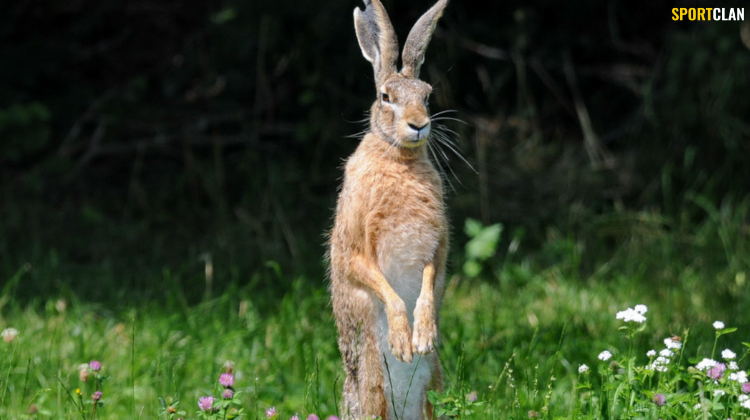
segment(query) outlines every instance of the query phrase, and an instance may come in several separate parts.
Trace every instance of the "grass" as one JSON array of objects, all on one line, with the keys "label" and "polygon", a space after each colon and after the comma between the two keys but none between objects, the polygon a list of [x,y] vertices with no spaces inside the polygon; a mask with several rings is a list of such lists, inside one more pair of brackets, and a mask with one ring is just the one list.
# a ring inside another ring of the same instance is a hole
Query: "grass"
[{"label": "grass", "polygon": [[[243,404],[252,419],[273,405],[287,418],[296,413],[333,414],[341,380],[340,364],[335,344],[335,330],[328,313],[327,297],[322,292],[312,296],[292,293],[279,302],[278,312],[260,315],[249,301],[227,295],[197,306],[173,312],[155,305],[115,315],[99,305],[53,302],[11,310],[2,322],[22,332],[12,344],[3,346],[6,395],[2,402],[2,418],[23,418],[31,403],[39,409],[35,418],[76,418],[78,412],[68,393],[79,387],[87,397],[93,393],[93,381],[80,382],[79,365],[98,359],[104,366],[104,404],[98,418],[157,418],[161,413],[159,397],[182,400],[182,408],[192,413],[200,396],[213,394],[224,362],[234,361],[237,389],[243,392]],[[577,370],[581,363],[601,367],[595,356],[604,349],[626,349],[630,342],[618,332],[614,312],[624,306],[618,290],[608,287],[585,287],[538,277],[523,291],[509,297],[489,284],[451,286],[443,315],[444,343],[440,353],[452,385],[467,392],[475,389],[487,403],[487,413],[477,412],[479,418],[505,418],[497,413],[514,413],[519,418],[532,409],[541,412],[546,405],[553,415],[562,415],[573,410],[571,395],[581,383]],[[662,331],[633,343],[645,364],[645,347],[657,348],[669,327],[669,307],[651,305],[648,330]],[[710,342],[691,343],[690,352],[710,357]]]},{"label": "grass", "polygon": [[[594,227],[569,236],[550,229],[546,245],[539,252],[522,256],[514,244],[481,262],[483,275],[471,279],[459,273],[463,260],[454,261],[442,312],[440,357],[447,375],[447,393],[437,396],[444,410],[464,418],[494,419],[517,418],[720,418],[747,419],[750,412],[736,401],[741,390],[725,377],[717,383],[706,380],[706,373],[690,369],[703,358],[718,358],[722,349],[733,349],[740,369],[749,369],[744,342],[750,341],[750,318],[746,312],[750,292],[746,286],[748,234],[744,221],[747,205],[730,208],[707,208],[712,216],[689,228],[648,213],[611,215],[591,222]],[[198,398],[222,392],[217,381],[228,360],[232,362],[238,401],[248,419],[265,418],[265,409],[276,406],[281,418],[316,413],[322,418],[336,414],[343,376],[327,294],[319,279],[296,278],[281,299],[263,289],[234,287],[197,305],[188,304],[178,289],[139,304],[107,304],[78,301],[74,292],[59,296],[42,296],[22,303],[12,298],[29,274],[27,266],[7,281],[0,299],[0,329],[15,328],[20,334],[10,343],[0,342],[0,419],[94,418],[177,418],[164,411],[167,404],[176,402],[187,418],[198,418]],[[664,349],[664,338],[681,335],[684,345],[668,373],[656,373],[643,368],[654,361],[645,352]],[[102,404],[92,416],[91,399],[97,380],[81,381],[81,365],[94,360],[102,362]],[[648,305],[647,323],[631,325],[615,318],[616,313],[637,304]],[[618,247],[604,259],[601,255],[602,234],[617,235]],[[712,323],[718,319],[738,330],[718,337]],[[665,406],[657,406],[652,400],[658,392],[666,397]],[[706,399],[707,391],[724,390],[726,396]],[[611,360],[601,361],[597,357],[604,349],[614,354]],[[476,390],[477,402],[468,404],[465,395]],[[501,238],[496,245],[502,249],[515,238]],[[693,410],[694,402],[702,402],[704,410]],[[116,284],[116,278],[107,278],[101,284]],[[591,370],[578,372],[583,363]],[[599,261],[587,267],[583,261]],[[161,272],[152,281],[163,280]]]}]

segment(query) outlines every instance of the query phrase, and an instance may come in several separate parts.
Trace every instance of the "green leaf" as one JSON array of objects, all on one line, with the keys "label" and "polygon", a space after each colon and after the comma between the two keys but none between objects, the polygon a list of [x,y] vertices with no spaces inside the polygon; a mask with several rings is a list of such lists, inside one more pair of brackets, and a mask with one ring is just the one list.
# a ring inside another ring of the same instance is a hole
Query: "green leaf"
[{"label": "green leaf", "polygon": [[477,277],[481,273],[482,269],[482,265],[478,262],[474,260],[469,260],[464,263],[463,268],[464,273],[467,277],[472,278]]},{"label": "green leaf", "polygon": [[467,218],[465,222],[465,228],[464,230],[467,235],[472,238],[477,236],[481,232],[482,228],[482,223],[474,219]]},{"label": "green leaf", "polygon": [[722,335],[731,333],[737,331],[737,329],[736,327],[732,327],[730,328],[726,328],[722,330],[717,333],[718,335]]},{"label": "green leaf", "polygon": [[495,224],[481,229],[466,245],[467,258],[483,261],[493,256],[495,253],[502,229],[502,225],[498,224]]}]

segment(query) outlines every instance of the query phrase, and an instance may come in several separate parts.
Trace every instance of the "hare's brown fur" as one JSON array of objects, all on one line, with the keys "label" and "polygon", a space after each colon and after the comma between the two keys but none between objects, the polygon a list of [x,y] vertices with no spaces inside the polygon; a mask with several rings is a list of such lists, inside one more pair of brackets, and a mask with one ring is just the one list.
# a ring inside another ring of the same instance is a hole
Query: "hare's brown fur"
[{"label": "hare's brown fur", "polygon": [[416,79],[430,35],[447,2],[441,0],[420,19],[410,34],[404,50],[404,69],[396,73],[394,60],[398,58],[397,44],[385,11],[378,0],[366,0],[366,11],[355,10],[355,24],[360,45],[366,58],[373,63],[378,97],[371,109],[370,131],[346,163],[343,186],[339,196],[329,249],[332,305],[339,333],[339,345],[346,371],[343,398],[343,416],[347,419],[359,419],[374,415],[386,419],[422,419],[426,410],[431,417],[432,410],[426,403],[427,389],[442,389],[442,374],[435,349],[438,338],[438,314],[442,301],[445,279],[445,264],[448,247],[448,226],[440,175],[427,156],[426,143],[430,130],[430,121],[426,103],[432,88],[428,84]]}]

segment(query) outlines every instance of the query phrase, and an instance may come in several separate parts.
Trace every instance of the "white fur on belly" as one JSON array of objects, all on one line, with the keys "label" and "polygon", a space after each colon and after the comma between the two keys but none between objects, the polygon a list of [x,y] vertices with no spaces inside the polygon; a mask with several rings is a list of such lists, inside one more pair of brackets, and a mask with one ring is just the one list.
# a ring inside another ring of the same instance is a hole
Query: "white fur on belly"
[{"label": "white fur on belly", "polygon": [[[427,386],[431,376],[429,362],[426,358],[414,353],[412,363],[404,363],[397,360],[390,351],[388,340],[388,321],[383,304],[378,305],[377,329],[380,353],[385,356],[382,364],[384,379],[384,389],[388,407],[388,419],[395,419],[394,408],[399,420],[408,420],[421,418],[424,408],[422,392]],[[413,313],[421,287],[422,268],[412,267],[405,270],[406,264],[394,264],[384,270],[389,282],[396,292],[403,300],[405,304],[410,326],[413,328]]]}]

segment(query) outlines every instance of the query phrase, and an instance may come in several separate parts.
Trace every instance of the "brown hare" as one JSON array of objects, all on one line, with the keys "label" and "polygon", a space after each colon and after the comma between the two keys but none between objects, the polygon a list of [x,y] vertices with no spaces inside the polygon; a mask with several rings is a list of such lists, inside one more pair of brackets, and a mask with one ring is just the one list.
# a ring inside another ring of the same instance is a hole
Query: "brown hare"
[{"label": "brown hare", "polygon": [[418,79],[426,48],[436,24],[447,4],[447,0],[440,0],[420,18],[408,35],[402,55],[403,68],[397,72],[398,42],[388,16],[380,0],[364,0],[366,9],[354,9],[355,30],[363,55],[374,67],[377,97],[371,108],[370,128],[354,153],[346,162],[344,181],[338,200],[334,225],[330,235],[329,253],[332,302],[346,374],[343,393],[343,419],[361,419],[379,415],[383,420],[409,420],[433,417],[432,408],[426,400],[426,391],[442,388],[442,374],[435,348],[438,338],[438,315],[444,290],[446,257],[448,249],[448,225],[444,203],[441,177],[427,156],[427,143],[431,128],[427,102],[432,86]]}]

